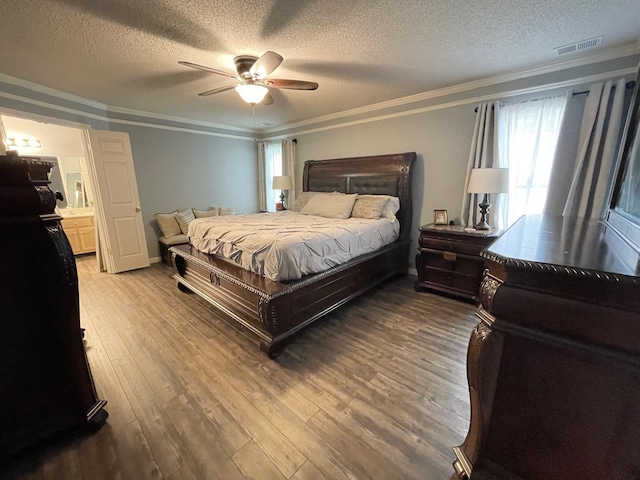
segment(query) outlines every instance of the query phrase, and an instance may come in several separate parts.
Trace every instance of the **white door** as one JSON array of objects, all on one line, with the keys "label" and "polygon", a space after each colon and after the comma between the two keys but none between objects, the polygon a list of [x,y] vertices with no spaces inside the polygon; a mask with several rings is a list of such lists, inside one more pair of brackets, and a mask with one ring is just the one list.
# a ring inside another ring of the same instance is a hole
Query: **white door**
[{"label": "white door", "polygon": [[149,266],[149,261],[131,149],[128,134],[122,132],[87,130],[89,153],[95,169],[97,207],[101,210],[101,215],[106,231],[105,240],[107,244],[103,252],[107,256],[105,264],[109,273],[117,273]]}]

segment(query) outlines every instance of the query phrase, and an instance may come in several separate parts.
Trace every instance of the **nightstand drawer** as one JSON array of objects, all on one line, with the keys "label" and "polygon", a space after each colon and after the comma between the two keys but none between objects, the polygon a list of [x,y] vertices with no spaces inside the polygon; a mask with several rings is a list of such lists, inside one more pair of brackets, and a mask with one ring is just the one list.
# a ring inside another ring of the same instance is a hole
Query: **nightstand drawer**
[{"label": "nightstand drawer", "polygon": [[421,250],[421,263],[426,267],[431,267],[443,270],[447,270],[465,274],[477,277],[482,274],[484,267],[484,260],[480,257],[470,257],[463,254],[458,254],[446,251],[433,251]]},{"label": "nightstand drawer", "polygon": [[454,252],[463,253],[470,255],[477,255],[491,242],[478,242],[476,239],[473,243],[462,241],[459,239],[435,238],[431,237],[421,236],[419,240],[420,247],[437,250],[442,250]]},{"label": "nightstand drawer", "polygon": [[477,294],[478,286],[478,280],[476,276],[463,274],[458,272],[448,271],[430,267],[427,266],[423,271],[424,275],[422,281],[428,284],[440,285],[455,289],[469,294],[470,296],[474,296]]}]

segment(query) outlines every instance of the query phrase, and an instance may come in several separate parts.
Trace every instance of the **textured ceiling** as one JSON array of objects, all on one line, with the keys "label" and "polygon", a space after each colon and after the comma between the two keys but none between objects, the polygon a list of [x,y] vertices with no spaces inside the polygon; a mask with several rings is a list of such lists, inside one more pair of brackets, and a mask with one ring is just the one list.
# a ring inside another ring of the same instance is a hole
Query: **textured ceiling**
[{"label": "textured ceiling", "polygon": [[279,53],[286,59],[271,77],[316,81],[321,85],[317,91],[271,90],[276,103],[255,108],[257,125],[281,125],[491,76],[594,54],[595,49],[560,57],[555,56],[552,48],[604,34],[603,50],[637,43],[640,30],[640,0],[304,0],[2,0],[2,27],[0,31],[0,73],[114,106],[238,127],[253,127],[251,109],[233,90],[207,97],[197,97],[197,93],[229,84],[230,79],[177,65],[183,59],[234,73],[233,57],[241,54],[258,56],[270,49]]}]

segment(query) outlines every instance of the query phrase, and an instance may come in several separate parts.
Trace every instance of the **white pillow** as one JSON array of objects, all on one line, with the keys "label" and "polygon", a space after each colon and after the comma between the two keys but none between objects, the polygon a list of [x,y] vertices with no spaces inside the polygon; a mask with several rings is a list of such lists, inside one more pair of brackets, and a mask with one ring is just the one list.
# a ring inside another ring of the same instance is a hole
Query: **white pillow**
[{"label": "white pillow", "polygon": [[161,213],[155,214],[155,217],[164,237],[169,238],[182,234],[181,229],[176,217],[177,211],[165,214]]},{"label": "white pillow", "polygon": [[188,207],[180,210],[176,213],[176,219],[178,223],[183,234],[188,234],[188,227],[192,220],[196,220],[192,209]]},{"label": "white pillow", "polygon": [[357,194],[350,194],[340,195],[327,194],[323,195],[315,195],[311,197],[307,203],[299,213],[310,215],[317,215],[329,218],[334,218],[345,219],[350,217],[355,202],[357,198]]},{"label": "white pillow", "polygon": [[359,195],[359,198],[365,198],[369,197],[380,198],[386,198],[387,201],[383,207],[380,217],[382,218],[386,218],[393,222],[396,218],[395,214],[399,211],[400,205],[399,198],[397,197],[386,195]]}]

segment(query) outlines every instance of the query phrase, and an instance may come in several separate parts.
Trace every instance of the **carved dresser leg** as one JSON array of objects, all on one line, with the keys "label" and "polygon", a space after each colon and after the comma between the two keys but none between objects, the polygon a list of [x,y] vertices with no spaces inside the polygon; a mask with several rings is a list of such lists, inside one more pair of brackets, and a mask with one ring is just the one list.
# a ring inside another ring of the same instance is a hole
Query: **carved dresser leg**
[{"label": "carved dresser leg", "polygon": [[484,278],[480,291],[483,305],[477,310],[476,315],[481,320],[472,333],[469,344],[467,358],[467,374],[469,387],[471,408],[471,415],[469,431],[463,444],[453,449],[456,456],[453,466],[460,479],[465,479],[470,477],[474,465],[482,455],[484,450],[486,441],[502,353],[504,338],[502,334],[491,329],[496,318],[490,313],[494,296],[501,283],[498,279],[489,275]]}]

